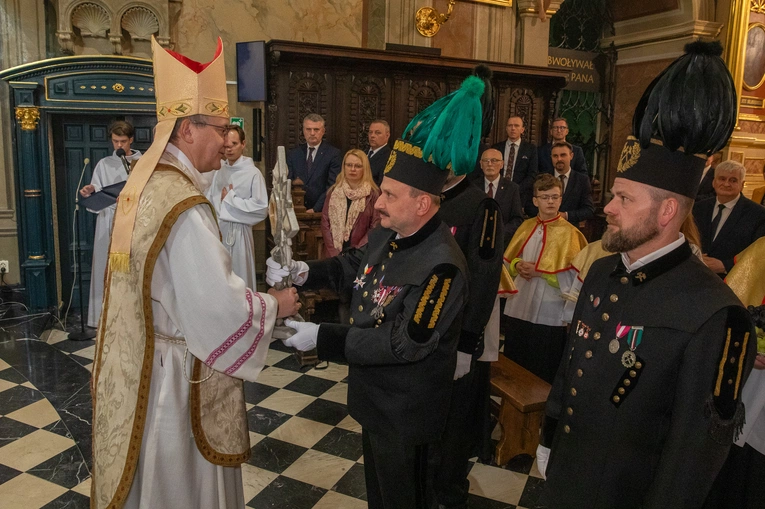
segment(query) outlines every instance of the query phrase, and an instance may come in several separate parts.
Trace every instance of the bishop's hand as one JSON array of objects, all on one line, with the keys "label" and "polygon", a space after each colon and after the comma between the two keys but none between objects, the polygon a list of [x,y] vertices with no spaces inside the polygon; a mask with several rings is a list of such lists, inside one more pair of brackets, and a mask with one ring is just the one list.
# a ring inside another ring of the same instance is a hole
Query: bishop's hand
[{"label": "bishop's hand", "polygon": [[269,294],[276,298],[278,305],[277,318],[283,318],[295,315],[297,314],[301,306],[298,296],[297,291],[294,287],[291,287],[279,290],[272,288],[268,290]]}]

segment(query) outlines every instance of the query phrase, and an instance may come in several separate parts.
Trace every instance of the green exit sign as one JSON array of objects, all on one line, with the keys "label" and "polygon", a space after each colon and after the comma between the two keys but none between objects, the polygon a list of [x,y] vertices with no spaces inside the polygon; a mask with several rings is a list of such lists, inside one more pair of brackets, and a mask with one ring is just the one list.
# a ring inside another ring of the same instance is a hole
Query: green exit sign
[{"label": "green exit sign", "polygon": [[240,128],[244,128],[244,119],[241,117],[231,117],[230,122],[230,124],[239,126]]}]

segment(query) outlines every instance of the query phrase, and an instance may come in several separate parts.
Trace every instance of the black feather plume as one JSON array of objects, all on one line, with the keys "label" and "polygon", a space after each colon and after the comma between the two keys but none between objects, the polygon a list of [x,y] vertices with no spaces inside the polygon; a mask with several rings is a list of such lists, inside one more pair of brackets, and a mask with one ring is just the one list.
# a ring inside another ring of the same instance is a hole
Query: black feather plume
[{"label": "black feather plume", "polygon": [[640,99],[633,118],[633,132],[644,148],[648,146],[651,138],[658,138],[672,151],[682,147],[689,154],[711,154],[725,146],[735,126],[737,98],[731,75],[721,58],[722,46],[718,41],[710,42],[696,41],[685,46],[685,53],[653,80]]},{"label": "black feather plume", "polygon": [[490,133],[495,117],[495,109],[494,94],[491,79],[493,75],[493,71],[485,64],[479,64],[473,69],[473,74],[479,78],[484,82],[484,91],[481,98],[482,114],[482,128],[481,137],[486,138]]}]

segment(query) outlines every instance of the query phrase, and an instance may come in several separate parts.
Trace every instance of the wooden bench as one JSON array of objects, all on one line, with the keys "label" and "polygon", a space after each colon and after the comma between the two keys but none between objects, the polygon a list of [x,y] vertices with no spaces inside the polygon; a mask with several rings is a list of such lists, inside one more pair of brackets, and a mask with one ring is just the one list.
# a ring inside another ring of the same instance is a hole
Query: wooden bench
[{"label": "wooden bench", "polygon": [[500,467],[517,455],[524,454],[535,455],[539,440],[539,430],[543,419],[545,406],[551,387],[548,383],[533,374],[500,353],[498,361],[491,363],[491,389],[492,395],[501,397],[500,405],[492,404],[493,410],[497,410],[498,420],[502,430],[500,439],[495,451],[495,463]]}]

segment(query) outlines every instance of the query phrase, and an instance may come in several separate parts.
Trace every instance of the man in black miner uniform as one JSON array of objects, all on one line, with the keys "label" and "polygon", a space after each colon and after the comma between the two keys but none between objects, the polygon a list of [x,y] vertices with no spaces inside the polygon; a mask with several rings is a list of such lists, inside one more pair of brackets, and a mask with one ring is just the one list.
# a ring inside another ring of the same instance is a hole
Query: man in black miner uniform
[{"label": "man in black miner uniform", "polygon": [[391,149],[388,143],[390,136],[390,128],[388,122],[378,118],[370,123],[368,131],[368,136],[369,148],[367,152],[371,168],[374,181],[379,187],[383,178],[383,172],[391,152]]},{"label": "man in black miner uniform", "polygon": [[[745,416],[739,393],[754,362],[755,340],[752,319],[729,288],[693,255],[679,228],[691,210],[704,160],[692,154],[714,152],[726,143],[735,123],[736,100],[732,80],[720,57],[720,43],[694,43],[646,91],[633,120],[633,132],[639,137],[628,139],[621,156],[613,189],[614,198],[605,208],[609,225],[603,239],[603,248],[618,253],[596,261],[588,272],[574,313],[567,345],[569,356],[562,361],[550,392],[537,456],[540,471],[547,478],[537,508],[639,509],[700,508]],[[686,81],[701,84],[692,90],[700,104],[718,104],[714,111],[692,110],[682,95]],[[712,126],[701,133],[686,126]],[[663,100],[669,93],[675,101]]]},{"label": "man in black miner uniform", "polygon": [[[452,233],[466,259],[470,277],[468,300],[465,309],[457,350],[457,364],[452,391],[450,408],[444,433],[433,455],[435,492],[440,508],[466,508],[469,486],[469,459],[483,438],[482,430],[488,427],[488,406],[490,382],[490,362],[476,362],[483,352],[483,333],[492,312],[501,274],[504,236],[501,221],[501,211],[496,201],[489,197],[471,182],[466,175],[456,176],[451,172],[442,192],[441,217]],[[492,101],[491,84],[488,76],[484,78],[485,87],[482,102],[484,112],[493,108],[487,101]],[[487,119],[482,128],[483,133],[490,130],[493,119]],[[469,171],[473,166],[467,165]]]},{"label": "man in black miner uniform", "polygon": [[701,237],[701,248],[704,255],[704,262],[714,272],[723,277],[734,266],[734,257],[759,238],[765,235],[765,208],[743,196],[745,169],[743,165],[735,161],[729,160],[718,164],[714,171],[713,185],[717,197],[697,202],[693,210],[694,218]]},{"label": "man in black miner uniform", "polygon": [[[467,125],[479,126],[467,140],[455,139],[451,142],[467,152],[461,160],[450,160],[451,148],[441,149],[437,144],[451,138],[440,130],[431,134],[437,116],[426,110],[413,119],[405,131],[406,140],[396,140],[384,174],[380,197],[375,205],[381,216],[381,226],[370,232],[367,246],[337,257],[281,269],[268,262],[267,282],[279,281],[289,273],[306,289],[331,288],[339,292],[353,288],[350,324],[285,322],[298,332],[284,343],[304,351],[316,347],[320,359],[349,363],[348,406],[350,415],[361,424],[367,497],[370,509],[429,509],[432,500],[427,485],[429,448],[436,443],[444,431],[457,364],[457,345],[462,335],[463,311],[468,295],[468,271],[466,261],[448,226],[443,223],[438,208],[450,164],[456,173],[468,171],[474,166],[481,123],[471,117],[478,108],[464,107],[464,119],[457,102],[449,111],[447,130]],[[484,87],[480,79],[469,76],[461,88],[448,96],[451,101],[478,101]],[[431,135],[437,142],[433,153],[424,153],[419,145],[426,145]]]},{"label": "man in black miner uniform", "polygon": [[538,171],[538,157],[537,148],[531,143],[522,140],[522,136],[525,131],[525,124],[523,118],[516,116],[512,116],[508,118],[506,126],[507,141],[497,143],[491,147],[503,154],[504,165],[502,176],[507,177],[519,185],[522,202],[527,215],[533,215],[532,205],[533,183]]}]

